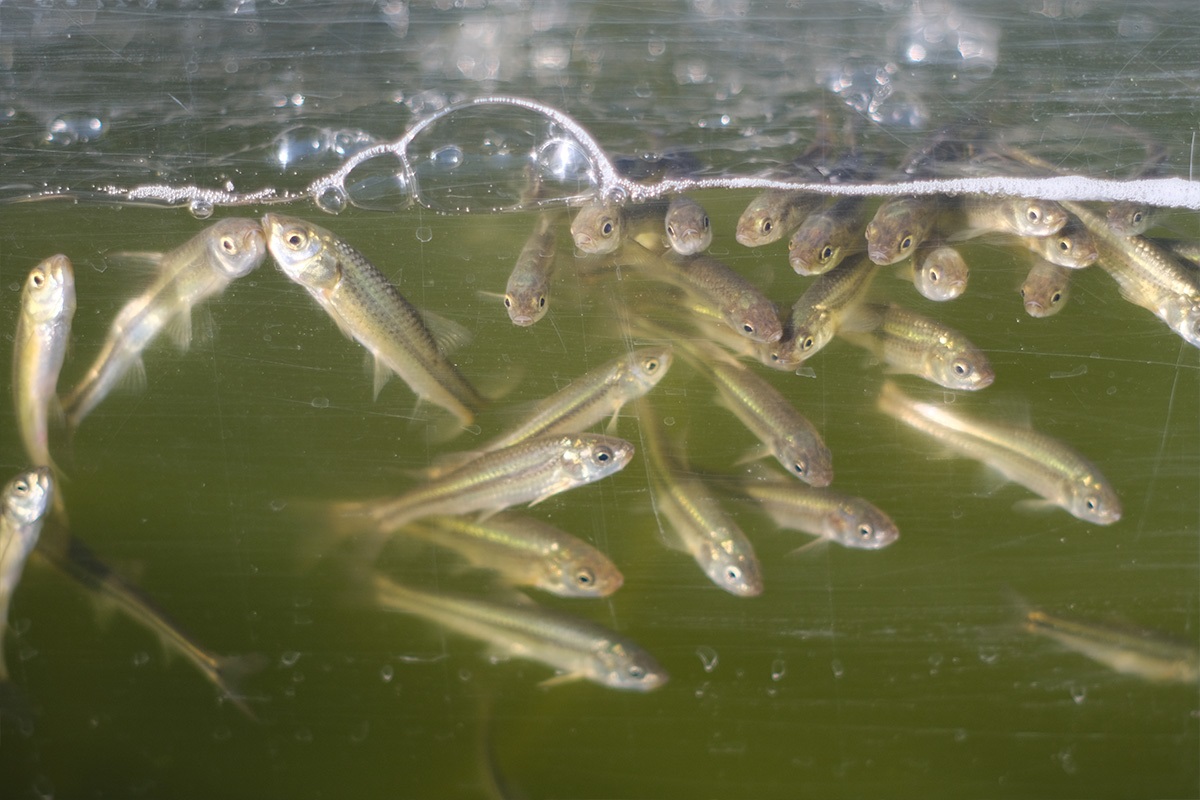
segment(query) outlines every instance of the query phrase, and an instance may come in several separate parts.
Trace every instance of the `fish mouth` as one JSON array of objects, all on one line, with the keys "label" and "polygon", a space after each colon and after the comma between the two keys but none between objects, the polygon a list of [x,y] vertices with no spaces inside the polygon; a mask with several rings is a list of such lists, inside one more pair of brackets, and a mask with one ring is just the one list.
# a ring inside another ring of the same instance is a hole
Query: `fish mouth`
[{"label": "fish mouth", "polygon": [[1036,301],[1027,301],[1024,305],[1025,310],[1030,315],[1036,317],[1040,317],[1044,315],[1045,309],[1041,303]]},{"label": "fish mouth", "polygon": [[898,259],[893,258],[886,248],[868,247],[868,256],[871,261],[877,265],[884,266],[889,265]]},{"label": "fish mouth", "polygon": [[511,321],[516,325],[522,327],[528,327],[534,324],[536,320],[534,316],[526,314],[516,314],[511,316]]}]

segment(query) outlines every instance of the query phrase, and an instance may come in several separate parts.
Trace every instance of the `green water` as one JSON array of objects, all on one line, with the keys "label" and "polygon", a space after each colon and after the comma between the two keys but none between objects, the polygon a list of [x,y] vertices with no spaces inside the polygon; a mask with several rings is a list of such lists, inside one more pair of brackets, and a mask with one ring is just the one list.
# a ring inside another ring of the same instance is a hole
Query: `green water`
[{"label": "green water", "polygon": [[[269,264],[210,306],[216,334],[183,356],[162,342],[147,355],[147,391],[113,395],[84,422],[74,443],[65,491],[74,533],[131,576],[197,639],[219,653],[261,652],[272,664],[247,685],[262,721],[245,720],[180,659],[169,660],[145,631],[98,612],[79,590],[44,566],[30,566],[13,605],[9,664],[39,711],[32,732],[3,727],[0,768],[14,798],[52,789],[53,796],[483,796],[487,762],[517,796],[879,796],[916,790],[932,796],[1195,795],[1200,741],[1196,687],[1153,685],[1115,673],[1020,630],[1016,595],[1053,612],[1136,623],[1193,642],[1197,639],[1200,357],[1147,313],[1122,301],[1108,277],[1095,268],[1077,275],[1069,307],[1049,320],[1025,318],[1016,293],[1024,268],[1010,249],[971,246],[972,286],[961,300],[936,306],[884,272],[874,290],[958,326],[989,354],[998,375],[994,387],[956,402],[978,413],[1028,419],[1094,458],[1118,489],[1126,514],[1116,526],[1095,528],[1058,511],[1032,515],[1012,508],[1029,494],[953,458],[872,409],[881,375],[861,351],[836,341],[811,362],[818,376],[768,375],[818,425],[835,456],[835,487],[870,498],[897,520],[902,540],[882,552],[856,552],[830,547],[788,556],[806,537],[778,530],[748,503],[726,503],[755,544],[766,575],[763,597],[739,600],[712,587],[688,558],[661,546],[641,459],[613,479],[548,500],[534,512],[595,543],[624,570],[625,586],[607,601],[538,600],[613,626],[651,650],[672,676],[666,688],[634,696],[587,684],[539,688],[551,671],[528,662],[489,663],[475,643],[364,604],[330,559],[302,569],[320,536],[302,502],[398,493],[435,451],[469,446],[475,434],[430,444],[408,388],[396,381],[374,402],[359,348],[341,336],[310,299]],[[508,267],[532,225],[533,216],[437,217],[414,211],[396,216],[352,214],[322,220],[375,260],[414,302],[452,317],[476,332],[459,365],[480,385],[522,376],[507,399],[478,420],[482,438],[502,430],[519,403],[543,396],[629,346],[604,297],[610,284],[586,285],[564,264],[546,318],[529,330],[512,327],[497,300],[476,293],[502,290]],[[103,251],[168,248],[204,225],[177,213],[42,206],[5,208],[0,253],[5,291],[0,328],[13,330],[20,278],[42,256],[62,249],[76,262],[79,305],[64,387],[87,367],[116,311],[147,278],[114,266],[98,272]],[[752,442],[700,377],[678,362],[653,395],[697,471],[725,473]],[[773,299],[789,303],[803,286],[786,267],[783,244],[751,251],[732,242],[732,225],[749,196],[700,195],[717,226],[713,252],[764,283]],[[415,548],[387,560],[395,575],[462,588],[484,582],[443,554]],[[0,452],[9,473],[22,465],[8,407]],[[625,414],[618,432],[639,443],[638,419]]]}]

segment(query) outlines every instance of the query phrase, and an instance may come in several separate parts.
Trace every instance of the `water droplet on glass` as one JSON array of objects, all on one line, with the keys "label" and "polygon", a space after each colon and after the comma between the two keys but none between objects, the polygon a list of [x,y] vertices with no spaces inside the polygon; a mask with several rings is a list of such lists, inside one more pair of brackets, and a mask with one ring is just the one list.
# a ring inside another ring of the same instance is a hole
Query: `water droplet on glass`
[{"label": "water droplet on glass", "polygon": [[330,214],[338,214],[345,209],[348,203],[347,192],[339,186],[332,185],[321,188],[314,201],[318,208]]},{"label": "water droplet on glass", "polygon": [[431,228],[427,226],[420,226],[415,230],[415,235],[418,240],[423,243],[427,243],[431,241],[433,237],[433,233]]},{"label": "water droplet on glass", "polygon": [[287,501],[280,499],[274,499],[268,502],[270,510],[277,512],[281,511],[287,507]]},{"label": "water droplet on glass", "polygon": [[712,648],[708,646],[702,646],[696,649],[697,656],[699,657],[703,668],[706,673],[712,673],[717,667],[719,660],[718,653]]},{"label": "water droplet on glass", "polygon": [[999,658],[999,651],[996,649],[991,647],[981,646],[978,651],[978,656],[980,661],[986,664],[995,664]]},{"label": "water droplet on glass", "polygon": [[458,676],[460,680],[465,683],[470,681],[473,676],[472,672],[469,669],[463,668],[458,671]]},{"label": "water droplet on glass", "polygon": [[596,182],[594,165],[582,146],[571,138],[553,138],[543,144],[538,148],[535,158],[535,164],[537,175],[542,181],[561,186],[564,192],[570,194],[585,194],[594,188]]},{"label": "water droplet on glass", "polygon": [[462,165],[465,159],[464,151],[458,145],[447,145],[434,150],[430,155],[430,160],[438,170],[452,170]]},{"label": "water droplet on glass", "polygon": [[843,676],[845,671],[842,663],[838,658],[831,661],[831,669],[834,677],[839,679]]},{"label": "water droplet on glass", "polygon": [[316,397],[311,402],[312,407],[320,409],[328,408],[330,403],[329,399],[325,397]]},{"label": "water droplet on glass", "polygon": [[786,665],[783,659],[775,659],[771,665],[771,680],[778,682],[786,675]]},{"label": "water droplet on glass", "polygon": [[214,214],[214,207],[213,203],[207,200],[197,198],[190,201],[188,205],[189,212],[197,219],[208,219]]},{"label": "water droplet on glass", "polygon": [[410,181],[404,163],[388,152],[365,160],[353,167],[345,181],[350,202],[357,207],[372,210],[391,211],[406,208],[412,201]]},{"label": "water droplet on glass", "polygon": [[1087,690],[1086,687],[1072,684],[1069,688],[1070,694],[1074,703],[1079,706],[1084,703],[1086,699]]},{"label": "water droplet on glass", "polygon": [[382,680],[386,683],[390,683],[393,679],[395,675],[395,671],[392,665],[388,664],[383,666],[380,671]]},{"label": "water droplet on glass", "polygon": [[676,419],[672,416],[668,416],[663,419],[663,426],[670,427],[676,424]]},{"label": "water droplet on glass", "polygon": [[277,135],[271,145],[270,162],[283,169],[319,159],[330,147],[329,134],[326,130],[313,126],[297,126],[284,131]]},{"label": "water droplet on glass", "polygon": [[281,655],[280,660],[281,665],[285,667],[291,667],[295,665],[301,657],[302,654],[298,651],[287,651]]},{"label": "water droplet on glass", "polygon": [[150,662],[150,655],[144,651],[139,651],[132,657],[132,662],[135,667],[141,667]]}]

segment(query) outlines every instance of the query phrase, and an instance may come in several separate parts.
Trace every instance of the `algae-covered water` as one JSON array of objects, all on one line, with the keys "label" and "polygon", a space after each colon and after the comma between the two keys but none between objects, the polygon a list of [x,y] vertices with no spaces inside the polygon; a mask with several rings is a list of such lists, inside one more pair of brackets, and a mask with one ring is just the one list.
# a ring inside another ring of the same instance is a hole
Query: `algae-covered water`
[{"label": "algae-covered water", "polygon": [[[146,390],[113,394],[86,419],[63,457],[71,532],[137,585],[197,640],[218,654],[262,653],[268,665],[244,684],[257,720],[245,718],[186,662],[43,563],[31,562],[12,602],[5,651],[14,680],[35,707],[32,725],[0,719],[0,794],[6,797],[880,797],[1191,797],[1200,795],[1200,700],[1196,685],[1155,684],[1115,672],[1021,628],[1023,602],[1060,615],[1150,629],[1196,647],[1200,636],[1200,355],[1093,268],[1075,275],[1068,307],[1047,320],[1026,317],[1017,294],[1028,261],[1000,240],[966,244],[970,290],[953,303],[931,304],[885,268],[872,290],[959,328],[991,358],[997,381],[983,393],[944,395],[970,414],[1030,424],[1081,449],[1117,487],[1125,515],[1111,527],[1014,507],[1031,494],[955,457],[873,408],[883,374],[864,352],[837,340],[810,361],[815,378],[760,371],[815,423],[833,452],[836,488],[871,499],[897,521],[901,540],[875,553],[828,546],[790,554],[809,537],[781,530],[749,502],[720,494],[763,562],[765,593],[741,599],[717,590],[686,556],[663,546],[642,454],[616,477],[547,500],[530,511],[605,550],[626,576],[623,588],[606,600],[536,599],[617,629],[655,654],[671,680],[655,693],[623,693],[584,682],[540,687],[554,672],[531,661],[492,662],[481,644],[370,605],[323,532],[322,502],[400,493],[435,454],[483,442],[519,418],[521,407],[637,344],[611,301],[657,290],[631,273],[590,278],[575,269],[565,229],[549,315],[530,329],[512,326],[497,298],[536,213],[440,215],[417,204],[390,213],[354,207],[334,216],[301,199],[289,206],[218,208],[213,218],[281,211],[314,219],[362,250],[415,305],[450,317],[475,334],[455,360],[472,382],[508,393],[454,440],[431,435],[441,416],[395,379],[375,399],[361,350],[269,262],[196,315],[201,335],[186,354],[161,341],[146,354]],[[857,137],[890,165],[935,128],[968,115],[1092,177],[1134,177],[1149,137],[1167,151],[1162,174],[1189,178],[1199,78],[1187,3],[1127,11],[1122,4],[814,5],[692,3],[645,15],[626,4],[237,4],[81,11],[74,5],[0,8],[0,37],[7,48],[4,198],[52,187],[78,188],[78,200],[0,205],[0,331],[14,331],[21,283],[33,264],[58,251],[74,260],[79,298],[62,390],[86,371],[116,313],[150,278],[112,253],[170,249],[208,225],[183,209],[97,203],[93,190],[108,183],[297,188],[336,166],[344,152],[311,144],[326,130],[390,141],[423,114],[453,100],[499,92],[530,97],[574,115],[613,157],[684,150],[713,174],[751,174],[789,160],[812,136],[822,111],[862,121]],[[678,359],[651,397],[696,474],[737,475],[754,438],[715,401],[712,386]],[[754,192],[696,191],[716,229],[712,250],[786,308],[808,285],[788,268],[784,244],[750,250],[733,241],[734,224]],[[445,552],[416,546],[389,551],[387,572],[420,585],[477,592],[488,581]],[[8,475],[25,467],[9,402],[0,410],[0,464]],[[1194,212],[1174,212],[1153,232],[1176,239],[1200,236]],[[616,432],[641,447],[641,422],[628,407]],[[905,389],[940,399],[942,391],[902,378]]]}]

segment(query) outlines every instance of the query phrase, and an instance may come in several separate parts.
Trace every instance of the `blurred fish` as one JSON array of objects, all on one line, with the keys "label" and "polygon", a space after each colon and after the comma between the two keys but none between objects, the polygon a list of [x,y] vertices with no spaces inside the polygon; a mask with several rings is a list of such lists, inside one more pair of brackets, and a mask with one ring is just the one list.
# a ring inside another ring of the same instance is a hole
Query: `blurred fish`
[{"label": "blurred fish", "polygon": [[858,313],[871,315],[877,323],[868,331],[843,331],[839,334],[848,341],[870,351],[894,372],[915,375],[949,389],[975,391],[991,386],[995,376],[987,356],[961,334],[940,322],[895,304],[882,305],[870,304],[861,307]]},{"label": "blurred fish", "polygon": [[965,260],[955,248],[945,245],[936,245],[927,249],[923,247],[913,259],[911,278],[917,291],[928,299],[937,302],[943,302],[955,299],[965,292],[969,279],[969,268]]},{"label": "blurred fish", "polygon": [[884,548],[899,539],[899,532],[894,522],[882,511],[868,501],[827,488],[816,488],[779,480],[748,480],[743,482],[743,492],[760,503],[763,508],[781,528],[798,530],[838,544],[847,548],[872,550]]},{"label": "blurred fish", "polygon": [[612,253],[625,241],[632,240],[649,231],[653,231],[657,241],[661,241],[665,230],[664,220],[668,205],[660,200],[648,203],[627,205],[602,202],[583,207],[576,215],[570,227],[576,248],[585,254],[600,255]]},{"label": "blurred fish", "polygon": [[551,212],[541,212],[538,217],[533,231],[524,246],[509,277],[503,301],[511,321],[518,326],[527,327],[539,321],[548,310],[549,289],[554,267],[557,241],[557,215]]},{"label": "blurred fish", "polygon": [[1108,225],[1114,233],[1123,236],[1131,236],[1144,234],[1147,230],[1156,225],[1163,214],[1163,209],[1158,208],[1144,204],[1127,201],[1120,201],[1110,205],[1106,213],[1106,218]]},{"label": "blurred fish", "polygon": [[1194,270],[1184,266],[1167,250],[1142,237],[1136,236],[1125,237],[1114,232],[1100,216],[1078,203],[1064,202],[1064,206],[1078,217],[1091,234],[1099,254],[1098,264],[1116,281],[1123,297],[1130,302],[1151,311],[1192,346],[1200,347],[1200,275]]},{"label": "blurred fish", "polygon": [[397,531],[400,535],[415,537],[458,552],[475,567],[496,571],[508,584],[533,587],[564,597],[605,597],[616,591],[623,584],[623,576],[609,558],[586,542],[536,518],[501,513],[481,522],[458,516],[438,516],[406,525]]},{"label": "blurred fish", "polygon": [[1018,236],[1037,237],[1049,236],[1058,232],[1067,224],[1068,216],[1062,205],[1055,202],[1037,199],[967,195],[959,200],[959,206],[964,215],[966,228],[950,238],[959,240],[991,232],[1013,234]]},{"label": "blurred fish", "polygon": [[347,337],[359,342],[374,358],[374,392],[376,397],[392,373],[398,374],[418,396],[452,412],[464,427],[473,421],[475,412],[487,402],[444,355],[447,347],[430,328],[431,319],[414,308],[373,264],[354,248],[324,228],[300,219],[269,213],[263,217],[269,249],[280,269],[291,279],[305,288]]},{"label": "blurred fish", "polygon": [[668,242],[673,250],[682,255],[693,255],[708,249],[713,236],[709,217],[702,205],[690,198],[682,195],[672,198],[665,214],[665,229]]},{"label": "blurred fish", "polygon": [[877,272],[873,263],[865,258],[855,258],[842,264],[816,279],[794,304],[784,326],[784,334],[769,356],[772,366],[777,369],[792,371],[823,348],[833,337],[849,314],[864,298]]},{"label": "blurred fish", "polygon": [[563,673],[542,683],[553,685],[584,679],[612,688],[648,692],[663,685],[669,676],[649,653],[631,640],[584,618],[540,607],[519,593],[512,593],[502,603],[449,594],[425,592],[401,585],[378,575],[373,579],[377,602],[385,609],[419,616],[460,634],[489,643],[493,657],[513,657],[539,661]]},{"label": "blurred fish", "polygon": [[27,277],[22,293],[21,308],[14,339],[12,388],[18,428],[29,462],[36,466],[47,466],[58,472],[49,452],[49,420],[61,416],[61,407],[55,390],[69,341],[71,325],[76,305],[74,276],[71,261],[64,255],[55,255],[38,264]]},{"label": "blurred fish", "polygon": [[866,228],[867,251],[871,261],[879,265],[888,265],[896,263],[911,255],[927,237],[935,225],[942,203],[941,199],[935,196],[905,196],[885,199]]},{"label": "blurred fish", "polygon": [[1065,305],[1069,297],[1071,270],[1040,258],[1035,261],[1020,289],[1025,311],[1032,317],[1039,318],[1051,316],[1059,312]]},{"label": "blurred fish", "polygon": [[68,423],[73,430],[128,374],[137,386],[146,383],[142,352],[165,328],[180,348],[186,350],[192,339],[192,309],[200,303],[223,292],[232,281],[248,274],[263,263],[266,253],[262,229],[254,219],[231,218],[217,222],[174,250],[156,257],[158,274],[151,286],[119,311],[100,354],[79,385],[74,388],[63,403]]},{"label": "blurred fish", "polygon": [[823,211],[808,216],[789,240],[789,262],[795,272],[801,275],[816,275],[826,273],[838,265],[849,254],[862,247],[861,232],[866,199],[861,197],[845,197],[837,200]]},{"label": "blurred fish", "polygon": [[1181,241],[1177,240],[1165,241],[1159,240],[1154,243],[1160,246],[1169,249],[1173,255],[1190,263],[1182,265],[1190,269],[1200,266],[1200,241]]},{"label": "blurred fish", "polygon": [[763,588],[761,568],[752,545],[740,528],[722,508],[702,481],[687,474],[670,455],[661,418],[645,397],[638,401],[638,417],[651,468],[649,471],[651,498],[656,514],[663,514],[671,530],[663,532],[668,545],[687,553],[716,586],[736,596],[749,597],[761,595]]},{"label": "blurred fish", "polygon": [[457,469],[433,479],[398,497],[338,504],[333,510],[340,515],[364,515],[370,518],[382,532],[389,533],[414,520],[434,515],[465,514],[480,511],[486,514],[524,503],[534,505],[558,493],[602,479],[619,471],[631,460],[635,448],[627,441],[606,435],[581,433],[577,434],[544,434],[505,448],[482,454]]},{"label": "blurred fish", "polygon": [[1076,218],[1070,218],[1061,230],[1048,236],[1020,236],[1021,242],[1033,252],[1047,261],[1060,266],[1073,269],[1085,268],[1095,263],[1098,257],[1098,252],[1091,236],[1083,225]]},{"label": "blurred fish", "polygon": [[822,196],[804,192],[771,189],[764,191],[751,201],[738,220],[735,237],[738,242],[747,247],[756,247],[766,245],[788,235],[798,227],[810,213],[816,209],[822,201]]},{"label": "blurred fish", "polygon": [[1025,614],[1024,627],[1028,632],[1056,640],[1064,646],[1120,673],[1132,675],[1152,682],[1193,684],[1200,680],[1200,653],[1195,644],[1174,641],[1148,631],[1131,631],[1092,622],[1052,616],[1040,610],[1030,610]]},{"label": "blurred fish", "polygon": [[950,412],[944,406],[914,401],[889,381],[884,384],[878,400],[878,408],[888,415],[922,432],[960,454],[979,461],[1079,518],[1100,525],[1109,525],[1119,520],[1122,512],[1120,502],[1115,492],[1096,466],[1063,442],[1027,428],[973,420]]},{"label": "blurred fish", "polygon": [[7,629],[8,612],[13,594],[21,578],[26,561],[38,541],[46,514],[51,504],[53,480],[50,467],[40,466],[16,476],[9,481],[0,495],[0,683],[10,679],[2,645]]},{"label": "blurred fish", "polygon": [[793,476],[815,486],[827,486],[833,479],[832,456],[816,428],[771,384],[752,371],[718,355],[706,356],[701,350],[689,359],[695,368],[713,382],[718,391],[718,403],[734,414],[761,443],[761,449],[751,454],[750,459],[771,455]]}]

